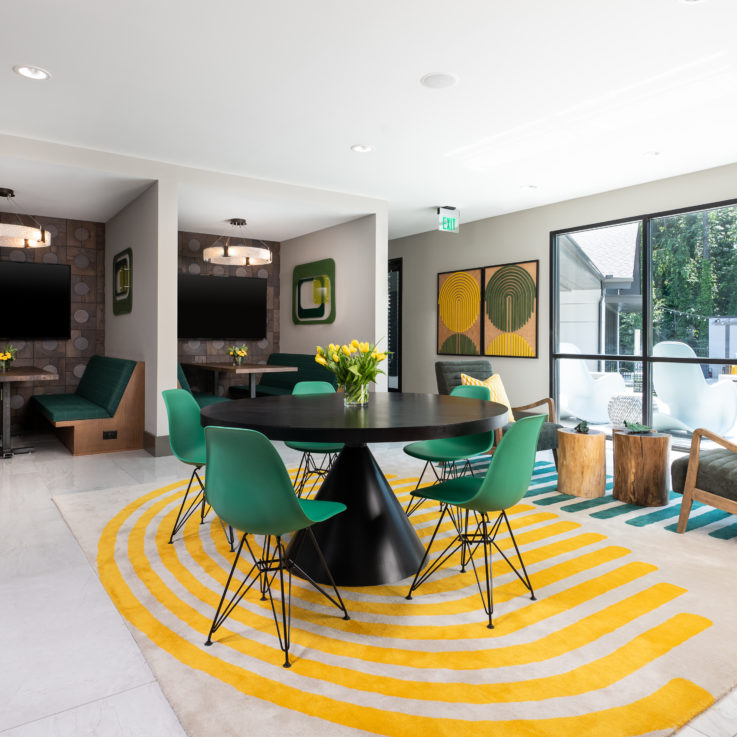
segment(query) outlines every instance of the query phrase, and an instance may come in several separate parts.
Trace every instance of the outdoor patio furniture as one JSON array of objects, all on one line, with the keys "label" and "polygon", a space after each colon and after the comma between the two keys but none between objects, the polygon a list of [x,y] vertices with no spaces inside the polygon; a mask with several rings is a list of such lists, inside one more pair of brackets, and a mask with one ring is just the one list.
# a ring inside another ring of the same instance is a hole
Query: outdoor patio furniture
[{"label": "outdoor patio furniture", "polygon": [[[585,359],[560,359],[559,364],[559,408],[562,416],[568,415],[595,424],[608,424],[610,420],[608,410],[609,401],[614,395],[625,393],[625,382],[621,375],[615,372],[607,373],[598,378],[594,378],[586,366]],[[572,343],[560,343],[560,353],[580,354],[580,349]]]},{"label": "outdoor patio furniture", "polygon": [[[737,422],[737,386],[732,382],[707,383],[700,365],[696,363],[664,363],[658,362],[653,364],[653,387],[661,403],[660,409],[653,412],[653,428],[660,430],[681,430],[689,432],[699,427],[708,427],[717,434],[727,434]],[[696,354],[690,346],[683,342],[663,341],[654,346],[653,355],[659,357],[682,358],[695,358]]]}]

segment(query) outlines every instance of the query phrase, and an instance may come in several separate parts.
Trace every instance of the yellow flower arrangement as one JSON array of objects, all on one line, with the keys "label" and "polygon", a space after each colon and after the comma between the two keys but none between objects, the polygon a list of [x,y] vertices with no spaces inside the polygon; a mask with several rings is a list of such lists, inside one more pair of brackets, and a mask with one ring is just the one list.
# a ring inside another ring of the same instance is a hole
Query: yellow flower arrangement
[{"label": "yellow flower arrangement", "polygon": [[4,371],[9,368],[13,361],[15,360],[17,352],[17,348],[11,345],[6,345],[2,352],[0,354],[0,370]]},{"label": "yellow flower arrangement", "polygon": [[227,348],[227,353],[232,358],[234,365],[241,365],[244,359],[247,355],[247,346],[245,345],[235,346],[237,345],[232,345]]},{"label": "yellow flower arrangement", "polygon": [[316,346],[315,361],[335,374],[338,385],[344,391],[346,405],[365,405],[368,401],[368,385],[376,380],[377,375],[384,372],[379,368],[379,364],[386,359],[387,353],[377,350],[375,344],[353,340],[349,344],[338,345],[330,343],[327,348]]}]

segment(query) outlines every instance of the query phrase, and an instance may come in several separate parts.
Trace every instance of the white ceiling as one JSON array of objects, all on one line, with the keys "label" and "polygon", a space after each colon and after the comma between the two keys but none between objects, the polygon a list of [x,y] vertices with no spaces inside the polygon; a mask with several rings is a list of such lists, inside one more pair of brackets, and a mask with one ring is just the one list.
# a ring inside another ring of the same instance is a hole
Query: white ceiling
[{"label": "white ceiling", "polygon": [[[431,0],[310,0],[210,0],[129,0],[119,3],[92,0],[4,2],[0,27],[0,132],[222,172],[374,197],[388,201],[392,238],[433,229],[435,205],[458,205],[463,222],[737,161],[737,43],[737,0],[464,0],[454,3]],[[290,219],[289,236],[349,218],[349,213],[254,200],[248,211],[225,214],[270,222],[257,237],[278,240],[275,216]],[[222,213],[207,212],[201,196],[181,198],[183,223],[220,222]],[[426,90],[418,81],[428,71],[458,74],[459,85],[445,90]],[[18,63],[37,65],[52,71],[52,80],[31,83],[10,71]],[[0,186],[18,187],[21,175],[0,158]],[[100,185],[89,198],[91,209],[101,197],[100,213],[107,212],[116,195],[103,193]],[[348,147],[359,142],[374,146],[372,154],[354,154]],[[136,186],[118,177],[117,189]],[[62,187],[57,200],[71,199]],[[40,178],[30,188],[43,190]]]}]

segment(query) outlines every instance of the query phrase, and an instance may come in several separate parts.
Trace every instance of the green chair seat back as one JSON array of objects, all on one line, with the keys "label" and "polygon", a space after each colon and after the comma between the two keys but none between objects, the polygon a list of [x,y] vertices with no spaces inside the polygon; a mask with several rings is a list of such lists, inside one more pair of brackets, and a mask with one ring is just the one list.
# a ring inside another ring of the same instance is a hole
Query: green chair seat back
[{"label": "green chair seat back", "polygon": [[241,531],[256,534],[281,536],[310,526],[313,522],[305,513],[297,498],[287,470],[276,449],[264,435],[254,430],[210,426],[205,429],[207,456],[206,496],[209,502],[223,522]]},{"label": "green chair seat back", "polygon": [[492,457],[488,470],[476,496],[463,506],[480,512],[499,511],[509,508],[518,502],[527,492],[533,472],[538,439],[545,418],[542,414],[521,419],[514,423],[504,435]]},{"label": "green chair seat back", "polygon": [[200,407],[192,395],[186,389],[171,389],[162,392],[168,416],[170,446],[175,456],[181,461],[194,465],[204,465],[206,461],[206,453],[204,429],[200,421]]},{"label": "green chair seat back", "polygon": [[[466,436],[463,439],[467,441],[469,449],[469,455],[474,454],[485,453],[493,447],[494,439],[493,432],[489,431],[482,433]],[[485,386],[461,385],[453,388],[450,392],[450,396],[471,398],[489,401],[491,400],[490,389]]]},{"label": "green chair seat back", "polygon": [[335,387],[327,381],[301,381],[294,385],[292,392],[293,395],[304,395],[327,394],[335,393]]},{"label": "green chair seat back", "polygon": [[191,393],[191,387],[187,379],[182,367],[181,363],[177,362],[177,378],[181,389]]}]

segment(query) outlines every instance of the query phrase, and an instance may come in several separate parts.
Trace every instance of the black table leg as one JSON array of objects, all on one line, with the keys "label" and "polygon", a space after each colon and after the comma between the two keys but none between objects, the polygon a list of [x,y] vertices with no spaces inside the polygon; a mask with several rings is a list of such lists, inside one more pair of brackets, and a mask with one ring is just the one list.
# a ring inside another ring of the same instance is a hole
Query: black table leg
[{"label": "black table leg", "polygon": [[249,373],[249,383],[250,397],[255,399],[256,395],[256,382],[254,373]]},{"label": "black table leg", "polygon": [[0,385],[0,403],[2,406],[2,457],[7,458],[12,456],[10,410],[10,394],[7,382],[5,382]]},{"label": "black table leg", "polygon": [[[316,499],[344,502],[348,509],[329,520],[314,524],[313,530],[336,583],[345,586],[366,586],[393,583],[415,574],[424,554],[424,548],[368,447],[362,446],[344,446],[318,493]],[[329,583],[313,547],[302,532],[294,536],[288,550],[290,556],[296,553],[294,560],[307,574],[320,583]]]}]

